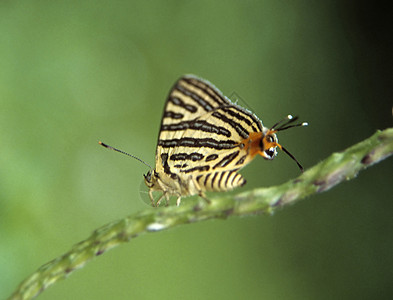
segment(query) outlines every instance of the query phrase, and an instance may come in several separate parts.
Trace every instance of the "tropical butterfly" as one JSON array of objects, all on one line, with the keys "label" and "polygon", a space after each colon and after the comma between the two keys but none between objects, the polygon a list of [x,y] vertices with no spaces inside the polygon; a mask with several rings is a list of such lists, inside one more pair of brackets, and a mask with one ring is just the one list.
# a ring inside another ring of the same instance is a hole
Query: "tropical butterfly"
[{"label": "tropical butterfly", "polygon": [[[287,150],[278,143],[276,133],[289,128],[309,125],[305,123],[294,124],[298,117],[289,116],[269,128],[263,126],[261,121],[251,112],[233,103],[209,82],[192,75],[187,75],[180,78],[175,84],[171,90],[165,105],[156,151],[155,168],[150,170],[144,177],[145,183],[149,189],[149,196],[153,206],[158,206],[164,197],[168,206],[170,196],[177,196],[176,204],[180,205],[181,198],[187,196],[198,195],[209,202],[205,195],[205,191],[227,191],[244,185],[247,181],[237,172],[249,163],[258,154],[268,160],[272,160],[277,154],[277,147],[289,155],[298,165],[302,171],[302,166]],[[162,192],[157,201],[153,199],[153,190]]]}]

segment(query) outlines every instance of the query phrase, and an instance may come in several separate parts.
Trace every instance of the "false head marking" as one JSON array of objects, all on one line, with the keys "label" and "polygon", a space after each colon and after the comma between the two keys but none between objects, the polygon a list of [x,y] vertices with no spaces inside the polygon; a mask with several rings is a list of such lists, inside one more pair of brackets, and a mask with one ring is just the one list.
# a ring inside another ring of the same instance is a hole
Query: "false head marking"
[{"label": "false head marking", "polygon": [[282,146],[278,143],[278,139],[275,133],[276,131],[271,130],[269,129],[265,135],[261,140],[260,145],[260,150],[259,154],[264,158],[270,160],[275,159],[273,158],[277,155],[277,151],[276,148],[278,147],[282,150]]},{"label": "false head marking", "polygon": [[286,149],[278,143],[278,139],[276,133],[290,128],[302,126],[306,126],[309,124],[306,122],[295,124],[290,124],[296,121],[298,117],[293,117],[291,114],[286,117],[275,124],[269,129],[265,128],[264,132],[251,132],[248,138],[242,141],[240,144],[241,148],[244,145],[245,150],[248,150],[250,155],[252,158],[257,154],[261,155],[264,159],[270,160],[274,159],[277,154],[277,147],[282,150],[295,161],[301,170],[303,172],[303,168],[294,156]]}]

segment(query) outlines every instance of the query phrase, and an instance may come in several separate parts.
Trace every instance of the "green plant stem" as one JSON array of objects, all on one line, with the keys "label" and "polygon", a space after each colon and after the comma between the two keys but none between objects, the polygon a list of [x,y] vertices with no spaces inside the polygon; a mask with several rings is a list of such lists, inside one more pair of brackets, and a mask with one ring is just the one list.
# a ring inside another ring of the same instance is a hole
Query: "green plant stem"
[{"label": "green plant stem", "polygon": [[225,195],[212,199],[210,205],[203,201],[181,205],[180,207],[150,208],[117,221],[108,224],[94,231],[89,238],[73,246],[70,251],[42,266],[19,285],[17,289],[9,299],[31,299],[37,296],[50,286],[59,280],[65,278],[75,270],[83,267],[86,263],[110,249],[130,240],[144,233],[161,231],[176,226],[216,218],[225,218],[232,215],[239,216],[260,213],[271,213],[277,208],[304,198],[312,194],[323,192],[344,181],[354,178],[358,172],[392,155],[393,151],[393,128],[379,131],[369,138],[341,152],[333,154],[295,179],[289,181],[281,185],[268,188],[261,188],[246,192],[230,197]]}]

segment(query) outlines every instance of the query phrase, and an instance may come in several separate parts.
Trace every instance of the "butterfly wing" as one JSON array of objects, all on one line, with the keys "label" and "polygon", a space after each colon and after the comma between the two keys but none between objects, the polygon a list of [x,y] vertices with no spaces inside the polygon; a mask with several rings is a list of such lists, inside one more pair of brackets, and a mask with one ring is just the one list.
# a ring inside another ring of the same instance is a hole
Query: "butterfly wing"
[{"label": "butterfly wing", "polygon": [[174,194],[189,195],[206,191],[226,191],[245,184],[245,179],[237,172],[251,161],[253,157],[248,148],[241,142],[248,139],[251,132],[263,132],[263,126],[260,120],[249,111],[234,104],[228,99],[216,88],[208,82],[192,76],[184,76],[177,81],[170,93],[165,107],[157,145],[156,160],[156,169],[167,189],[172,186]]}]

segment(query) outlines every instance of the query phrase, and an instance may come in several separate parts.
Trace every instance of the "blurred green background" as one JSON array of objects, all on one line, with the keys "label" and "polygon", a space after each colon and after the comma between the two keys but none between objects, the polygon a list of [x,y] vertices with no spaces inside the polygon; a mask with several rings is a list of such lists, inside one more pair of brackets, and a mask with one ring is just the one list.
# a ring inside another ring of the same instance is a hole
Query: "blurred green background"
[{"label": "blurred green background", "polygon": [[[268,127],[290,112],[311,123],[308,128],[294,129],[279,135],[280,142],[291,151],[307,169],[333,152],[341,150],[368,137],[377,130],[392,126],[392,75],[391,8],[378,2],[354,1],[271,1],[0,1],[0,12],[0,300],[9,296],[19,283],[43,264],[69,250],[72,245],[88,237],[97,227],[142,210],[151,209],[139,197],[140,184],[147,167],[138,162],[100,147],[97,142],[101,140],[136,155],[153,164],[159,125],[165,100],[171,86],[182,74],[192,73],[207,79],[229,96],[235,93],[246,101]],[[57,283],[42,294],[39,299],[218,299],[335,299],[373,299],[392,298],[393,278],[392,158],[360,174],[357,179],[280,211],[273,216],[259,216],[212,221],[185,226],[164,232],[144,235],[101,256],[65,280]],[[296,164],[281,153],[272,163],[258,158],[242,172],[249,183],[243,189],[279,184],[300,174]],[[196,199],[183,199],[184,206]]]}]

